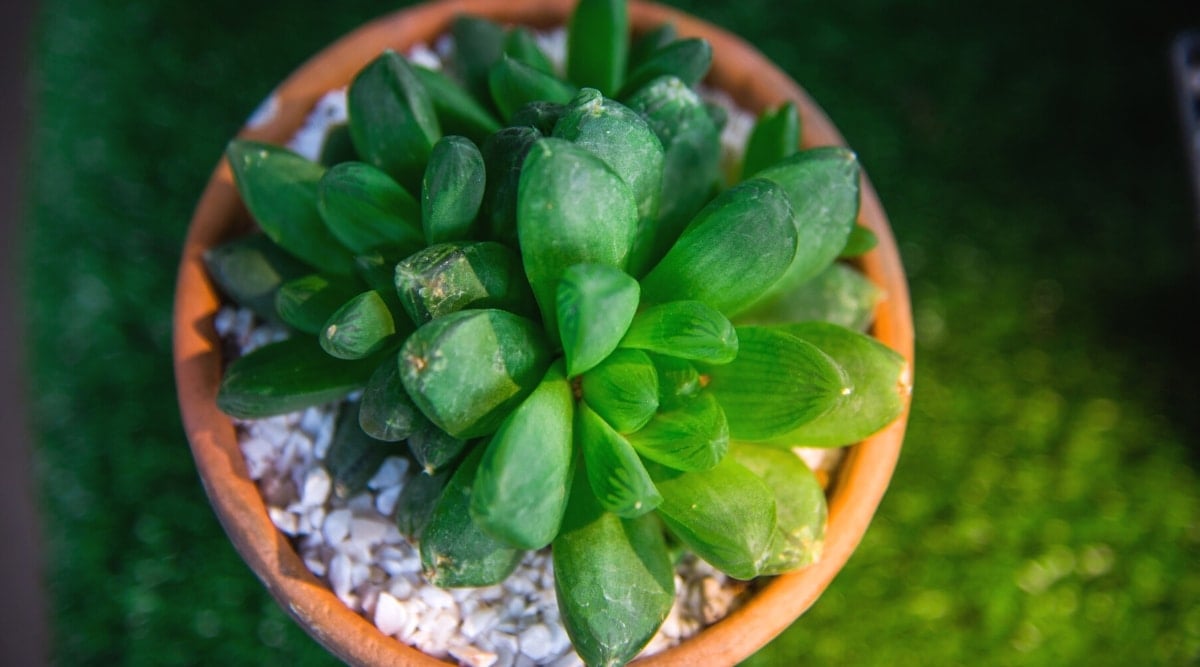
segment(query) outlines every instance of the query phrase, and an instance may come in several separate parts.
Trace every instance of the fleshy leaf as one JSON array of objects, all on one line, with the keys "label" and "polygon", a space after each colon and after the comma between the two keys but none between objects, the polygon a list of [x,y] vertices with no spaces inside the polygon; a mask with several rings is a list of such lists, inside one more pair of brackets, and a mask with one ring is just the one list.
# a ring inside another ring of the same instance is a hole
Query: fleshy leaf
[{"label": "fleshy leaf", "polygon": [[567,375],[573,377],[590,369],[600,362],[614,350],[634,318],[641,290],[635,280],[618,269],[601,265],[582,264],[568,267],[557,287],[557,317],[566,363]]},{"label": "fleshy leaf", "polygon": [[318,209],[330,232],[346,247],[356,254],[378,251],[395,256],[403,256],[425,245],[420,228],[420,209],[415,199],[387,174],[371,165],[360,162],[345,162],[329,169],[318,185]]},{"label": "fleshy leaf", "polygon": [[[781,293],[790,291],[819,273],[838,257],[845,245],[858,214],[860,169],[854,153],[842,147],[821,147],[800,152],[759,172],[756,177],[770,180],[783,188],[792,206],[797,233],[803,240],[785,274],[755,302],[766,301]],[[747,301],[742,309],[753,305]]]},{"label": "fleshy leaf", "polygon": [[450,29],[455,41],[455,52],[454,65],[467,90],[478,100],[490,100],[488,81],[488,75],[492,67],[501,59],[506,35],[504,28],[496,23],[489,20],[464,14],[456,16]]},{"label": "fleshy leaf", "polygon": [[241,306],[249,308],[262,318],[274,321],[281,321],[275,307],[275,296],[281,286],[285,282],[311,273],[311,268],[282,250],[262,234],[251,234],[222,244],[204,252],[205,266],[210,277],[227,296]]},{"label": "fleshy leaf", "polygon": [[589,486],[601,505],[608,511],[622,517],[629,518],[640,516],[655,509],[662,500],[639,457],[627,440],[615,431],[598,415],[584,403],[579,403],[575,415],[575,440],[578,447],[582,449]]},{"label": "fleshy leaf", "polygon": [[489,89],[502,118],[508,119],[522,106],[535,101],[546,101],[566,104],[578,91],[574,86],[509,56],[505,55],[493,66],[489,76]]},{"label": "fleshy leaf", "polygon": [[659,387],[657,375],[654,365],[646,354],[640,350],[618,349],[582,376],[581,390],[584,401],[619,433],[632,433],[643,427],[657,411]]},{"label": "fleshy leaf", "polygon": [[537,388],[505,421],[486,447],[474,486],[471,509],[475,521],[486,531],[512,545],[525,549],[539,549],[550,544],[558,532],[565,511],[575,463],[572,434],[574,400],[570,386],[559,363],[552,366]]},{"label": "fleshy leaf", "polygon": [[358,72],[348,89],[347,99],[351,136],[356,150],[363,160],[387,173],[410,192],[417,191],[433,145],[442,134],[432,101],[413,68],[406,59],[389,49]]},{"label": "fleshy leaf", "polygon": [[629,42],[628,11],[625,0],[579,0],[568,24],[568,36],[567,71],[569,79],[582,86],[597,88],[603,93],[612,96],[621,87],[626,70]]},{"label": "fleshy leaf", "polygon": [[673,356],[650,353],[648,355],[654,364],[659,380],[659,396],[660,410],[672,410],[698,395],[702,387],[699,373],[693,364],[683,359]]},{"label": "fleshy leaf", "polygon": [[422,468],[425,474],[432,475],[444,469],[458,458],[467,445],[467,441],[449,435],[421,415],[416,421],[415,428],[407,439],[408,448]]},{"label": "fleshy leaf", "polygon": [[532,32],[523,26],[513,26],[507,35],[503,46],[504,53],[510,57],[534,69],[550,75],[555,75],[553,63],[537,44]]},{"label": "fleshy leaf", "polygon": [[456,470],[437,502],[422,533],[419,548],[425,574],[431,582],[440,587],[465,587],[486,586],[499,583],[513,571],[520,560],[522,552],[489,535],[474,521],[469,510],[473,486],[482,454],[482,448],[477,447]]},{"label": "fleshy leaf", "polygon": [[780,293],[773,299],[764,301],[736,317],[739,324],[770,324],[811,321],[825,321],[859,331],[865,331],[873,319],[876,307],[882,295],[882,291],[858,270],[841,262],[835,262],[815,277],[792,290]]},{"label": "fleshy leaf", "polygon": [[335,430],[323,463],[332,480],[333,490],[337,497],[346,499],[366,489],[367,483],[376,473],[386,458],[393,456],[403,456],[404,446],[396,443],[379,441],[369,436],[359,427],[360,407],[359,403],[347,403],[342,406],[337,418]]},{"label": "fleshy leaf", "polygon": [[360,429],[373,438],[381,441],[396,442],[407,438],[421,422],[427,421],[406,393],[401,380],[397,359],[393,356],[388,356],[373,373],[365,386],[359,406],[358,414]]},{"label": "fleshy leaf", "polygon": [[318,162],[323,165],[331,167],[344,162],[358,161],[358,156],[353,145],[348,122],[334,124],[327,132],[321,148]]},{"label": "fleshy leaf", "polygon": [[664,23],[642,35],[631,44],[628,58],[627,69],[631,72],[651,57],[656,52],[677,39],[677,32],[675,26],[669,23]]},{"label": "fleshy leaf", "polygon": [[401,351],[400,362],[403,383],[410,396],[427,417],[446,432],[458,438],[470,438],[492,434],[510,411],[537,386],[550,363],[546,340],[532,321],[505,311],[489,309],[456,312],[423,325],[407,339]]},{"label": "fleshy leaf", "polygon": [[526,274],[551,336],[557,337],[556,305],[557,285],[565,269],[574,264],[598,264],[625,270],[636,231],[637,215],[634,197],[623,181],[592,153],[561,139],[545,138],[535,143],[522,168],[518,193],[517,220],[519,242]]},{"label": "fleshy leaf", "polygon": [[434,146],[426,168],[422,185],[421,218],[426,241],[430,244],[467,239],[472,236],[472,227],[478,215],[485,190],[485,166],[481,152],[468,138],[456,136],[444,136]]},{"label": "fleshy leaf", "polygon": [[653,248],[649,260],[650,265],[665,254],[688,223],[711,197],[721,179],[720,164],[720,133],[699,96],[676,77],[660,77],[624,100],[629,107],[643,116],[659,138],[665,151],[658,228],[654,234]]},{"label": "fleshy leaf", "polygon": [[752,177],[765,168],[774,164],[799,151],[799,117],[795,104],[789,101],[775,109],[766,111],[758,119],[748,141],[743,161],[742,174],[743,179]]},{"label": "fleshy leaf", "polygon": [[733,325],[719,312],[699,301],[671,301],[650,307],[637,314],[620,344],[624,348],[635,348],[688,360],[695,360],[716,364],[727,363],[736,357],[738,349],[738,339]]},{"label": "fleshy leaf", "polygon": [[826,413],[851,393],[851,386],[843,368],[814,345],[776,328],[746,326],[738,328],[739,352],[734,361],[727,364],[702,368],[709,378],[708,390],[714,393],[725,412],[729,424],[731,437],[737,440],[761,441],[788,433]]},{"label": "fleshy leaf", "polygon": [[643,303],[661,303],[677,300],[698,300],[725,314],[744,308],[747,303],[756,299],[779,279],[791,263],[797,249],[797,234],[790,205],[782,189],[771,182],[756,178],[742,183],[722,193],[700,212],[663,259],[642,279]]},{"label": "fleshy leaf", "polygon": [[232,417],[246,419],[274,416],[341,399],[354,390],[362,387],[381,360],[380,356],[354,361],[338,360],[325,353],[314,339],[307,337],[295,337],[279,342],[269,344],[233,361],[226,369],[216,399],[217,407]]},{"label": "fleshy leaf", "polygon": [[801,458],[792,452],[738,442],[731,448],[730,457],[759,477],[774,494],[777,520],[767,557],[761,568],[761,574],[780,574],[817,562],[823,550],[827,515],[827,506],[824,492],[815,476]]},{"label": "fleshy leaf", "polygon": [[369,290],[352,298],[343,305],[326,321],[319,337],[321,347],[329,354],[340,359],[362,359],[385,347],[396,332],[392,315],[382,297],[375,290]]},{"label": "fleshy leaf", "polygon": [[712,61],[712,48],[707,40],[698,38],[689,38],[674,41],[662,47],[653,53],[641,64],[631,72],[622,89],[621,96],[629,95],[657,78],[664,76],[674,76],[690,88],[701,81],[710,69]]},{"label": "fleshy leaf", "polygon": [[839,258],[851,258],[858,257],[875,248],[878,243],[878,238],[872,230],[865,226],[856,224],[852,228],[849,234],[845,245],[839,255]]},{"label": "fleshy leaf", "polygon": [[761,574],[776,525],[776,509],[772,491],[756,475],[727,456],[719,465],[706,471],[680,472],[657,466],[652,467],[653,477],[664,499],[657,512],[672,533],[701,558],[727,574],[739,579],[750,579]]},{"label": "fleshy leaf", "polygon": [[554,136],[565,139],[590,151],[602,160],[628,185],[636,200],[638,211],[638,228],[630,260],[630,274],[639,275],[646,269],[652,252],[663,181],[664,150],[661,142],[649,125],[640,115],[616,101],[604,98],[598,90],[588,88],[583,90],[572,99],[565,113],[554,128]]},{"label": "fleshy leaf", "polygon": [[535,101],[524,105],[517,110],[509,120],[510,126],[525,126],[537,129],[542,135],[550,136],[559,120],[567,112],[567,106],[559,103],[544,101]]},{"label": "fleshy leaf", "polygon": [[904,357],[871,337],[833,324],[818,322],[807,322],[782,326],[778,328],[817,347],[842,367],[848,379],[850,393],[823,414],[787,433],[771,439],[773,443],[791,446],[839,446],[855,443],[879,431],[901,414],[911,389],[910,369]]},{"label": "fleshy leaf", "polygon": [[465,136],[476,142],[481,142],[488,136],[501,128],[501,124],[489,110],[482,105],[464,89],[443,73],[415,65],[414,71],[426,90],[439,120],[441,128],[445,134]]},{"label": "fleshy leaf", "polygon": [[403,486],[396,505],[396,515],[397,525],[402,534],[419,541],[433,511],[453,472],[453,468],[447,467],[432,474],[420,471],[413,471]]},{"label": "fleshy leaf", "polygon": [[456,242],[430,246],[398,263],[395,269],[395,288],[406,311],[415,322],[423,323],[468,308],[498,308],[524,315],[534,315],[536,308],[517,254],[505,246],[492,242]]},{"label": "fleshy leaf", "polygon": [[268,144],[235,139],[228,146],[226,153],[242,200],[267,237],[288,253],[319,270],[340,275],[349,275],[353,270],[352,256],[329,231],[322,220],[317,207],[317,188],[327,168],[286,149]]},{"label": "fleshy leaf", "polygon": [[362,291],[362,286],[356,279],[343,277],[314,274],[291,280],[281,285],[275,296],[275,307],[280,319],[296,329],[305,333],[319,334],[331,315],[347,301]]},{"label": "fleshy leaf", "polygon": [[528,126],[506,127],[487,138],[481,148],[486,168],[486,180],[482,216],[486,224],[489,238],[515,248],[517,244],[517,208],[519,184],[524,162],[534,143],[543,137],[538,130]]},{"label": "fleshy leaf", "polygon": [[677,470],[688,471],[707,470],[717,465],[727,452],[729,444],[729,429],[724,413],[716,399],[710,392],[702,392],[693,398],[682,402],[671,409],[657,413],[643,428],[627,436],[630,443],[643,457]]},{"label": "fleshy leaf", "polygon": [[573,488],[561,532],[553,545],[552,553],[557,597],[563,623],[577,652],[588,665],[622,665],[635,657],[654,635],[670,611],[674,598],[674,570],[658,520],[650,514],[627,521],[603,510],[585,484],[577,484]]}]

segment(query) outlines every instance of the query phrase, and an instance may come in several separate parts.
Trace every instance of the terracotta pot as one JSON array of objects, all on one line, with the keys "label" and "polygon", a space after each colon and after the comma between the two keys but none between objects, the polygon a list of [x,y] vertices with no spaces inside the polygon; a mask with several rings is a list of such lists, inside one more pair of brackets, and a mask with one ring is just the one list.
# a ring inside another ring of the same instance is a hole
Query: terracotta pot
[{"label": "terracotta pot", "polygon": [[[202,264],[203,251],[243,232],[252,224],[234,187],[228,163],[221,160],[202,195],[189,228],[178,278],[174,319],[175,370],[183,418],[197,467],[213,508],[238,551],[279,602],[315,639],[350,665],[434,665],[442,663],[382,633],[350,609],[308,571],[286,537],[273,526],[256,485],[250,478],[230,419],[216,408],[215,398],[222,371],[221,349],[212,324],[220,299]],[[817,565],[771,580],[745,604],[723,620],[670,651],[636,662],[642,666],[735,664],[765,645],[814,603],[858,545],[889,482],[900,451],[908,411],[883,432],[850,448],[829,489],[829,521],[824,557]],[[316,100],[326,91],[347,84],[353,74],[386,47],[402,52],[417,42],[432,43],[458,13],[471,13],[506,22],[545,27],[563,24],[576,0],[448,0],[396,12],[363,26],[318,54],[278,87],[256,120],[238,136],[282,144],[299,128]],[[804,91],[748,44],[720,29],[672,9],[633,0],[629,16],[636,32],[667,22],[675,24],[681,36],[703,36],[713,45],[714,61],[707,83],[728,92],[744,108],[755,111],[793,99],[801,110],[804,147],[845,143],[835,128]],[[864,182],[860,221],[879,236],[879,246],[863,258],[860,265],[886,295],[877,312],[874,335],[912,361],[913,335],[907,288],[897,249],[882,208],[870,184]]]}]

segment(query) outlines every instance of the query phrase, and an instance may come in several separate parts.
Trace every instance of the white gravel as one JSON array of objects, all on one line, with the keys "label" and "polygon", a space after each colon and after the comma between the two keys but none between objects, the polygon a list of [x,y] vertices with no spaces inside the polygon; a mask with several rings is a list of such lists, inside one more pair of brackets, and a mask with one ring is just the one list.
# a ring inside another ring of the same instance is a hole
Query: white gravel
[{"label": "white gravel", "polygon": [[[397,528],[395,510],[398,494],[413,473],[406,458],[387,458],[363,492],[350,498],[339,497],[322,462],[330,444],[339,405],[328,405],[278,417],[237,422],[239,442],[251,477],[258,483],[274,525],[290,538],[311,573],[325,581],[340,600],[386,633],[433,656],[475,667],[582,666],[561,623],[554,590],[552,565],[548,549],[527,554],[514,573],[501,584],[482,588],[440,589],[422,576],[419,552]],[[745,583],[733,580],[692,555],[676,569],[676,605],[642,654],[653,654],[675,645],[725,616],[747,590]],[[325,94],[287,146],[310,159],[317,159],[328,127],[346,121],[345,88]],[[285,329],[257,322],[248,310],[225,306],[214,320],[220,337],[243,352],[287,336]],[[742,151],[754,118],[735,107],[727,95],[709,90],[704,97],[728,108],[730,120],[722,136],[726,161]],[[453,40],[442,38],[430,49],[420,45],[409,55],[425,66],[438,67],[453,54]],[[840,450],[797,450],[825,479],[841,457]],[[562,30],[536,35],[539,43],[561,67],[566,35]],[[255,121],[274,112],[276,105],[270,97],[260,108]]]}]

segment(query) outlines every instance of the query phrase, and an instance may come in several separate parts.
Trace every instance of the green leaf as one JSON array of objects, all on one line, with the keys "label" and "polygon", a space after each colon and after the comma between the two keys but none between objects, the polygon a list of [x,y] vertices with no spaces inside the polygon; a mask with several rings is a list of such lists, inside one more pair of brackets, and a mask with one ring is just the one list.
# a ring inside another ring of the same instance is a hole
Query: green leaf
[{"label": "green leaf", "polygon": [[618,349],[582,376],[581,390],[584,401],[619,433],[630,433],[636,431],[646,424],[658,409],[658,379],[654,365],[646,354],[638,350]]},{"label": "green leaf", "polygon": [[821,147],[800,152],[759,172],[757,177],[772,181],[783,188],[792,206],[797,233],[803,239],[787,271],[758,301],[766,301],[781,293],[790,291],[819,273],[838,257],[845,245],[858,214],[860,169],[854,153],[842,147]]},{"label": "green leaf", "polygon": [[347,97],[351,136],[356,150],[364,161],[384,171],[411,192],[417,191],[433,145],[442,134],[432,101],[411,65],[399,54],[388,50],[362,69],[350,84]]},{"label": "green leaf", "polygon": [[650,307],[637,314],[620,344],[623,348],[635,348],[688,360],[696,360],[716,364],[727,363],[737,357],[738,341],[735,329],[728,319],[712,308],[699,301],[671,301],[666,303]]},{"label": "green leaf", "polygon": [[489,76],[489,89],[502,118],[509,119],[522,106],[535,101],[547,101],[566,104],[578,92],[576,87],[553,76],[505,55],[493,66]]},{"label": "green leaf", "polygon": [[366,434],[380,441],[397,442],[407,438],[421,422],[426,421],[404,389],[396,356],[390,355],[373,372],[364,389],[358,411],[359,425]]},{"label": "green leaf", "polygon": [[311,268],[286,253],[262,234],[251,234],[222,244],[204,252],[205,266],[210,277],[227,296],[239,305],[250,309],[262,318],[273,321],[281,321],[275,307],[275,295],[284,282],[303,276],[311,272]]},{"label": "green leaf", "polygon": [[534,315],[536,308],[517,254],[505,246],[492,242],[455,242],[430,246],[398,263],[395,270],[395,288],[405,309],[415,322],[422,323],[466,309],[497,308],[523,315]]},{"label": "green leaf", "polygon": [[665,254],[688,223],[713,195],[721,179],[720,157],[721,153],[720,133],[699,96],[676,77],[660,77],[624,100],[629,107],[643,116],[659,138],[665,151],[658,228],[654,235],[653,250],[650,254],[650,264]]},{"label": "green leaf", "polygon": [[613,100],[604,98],[596,89],[585,89],[572,99],[565,113],[554,128],[554,136],[565,139],[590,151],[602,160],[628,185],[636,200],[638,211],[638,226],[630,261],[630,272],[638,276],[646,270],[652,252],[663,179],[664,152],[661,141],[643,118],[627,107]]},{"label": "green leaf", "polygon": [[358,156],[354,149],[348,123],[343,122],[330,127],[324,138],[318,160],[320,164],[331,167],[344,162],[358,161]]},{"label": "green leaf", "polygon": [[443,73],[415,65],[413,70],[427,91],[444,134],[465,136],[476,142],[482,142],[486,137],[500,129],[501,125],[492,112],[478,102],[472,95]]},{"label": "green leaf", "polygon": [[382,297],[375,290],[369,290],[352,298],[342,306],[326,321],[319,337],[320,346],[329,354],[340,359],[362,359],[381,349],[389,343],[397,331],[391,313]]},{"label": "green leaf", "polygon": [[559,103],[544,101],[535,101],[524,105],[515,111],[509,121],[509,126],[526,126],[536,129],[543,135],[550,136],[561,117],[567,112],[567,106]]},{"label": "green leaf", "polygon": [[656,51],[631,73],[622,88],[620,96],[626,96],[638,90],[655,79],[664,76],[676,77],[689,87],[693,87],[702,80],[709,70],[712,62],[712,48],[708,41],[700,38],[689,38],[671,42]]},{"label": "green leaf", "polygon": [[390,259],[377,251],[355,256],[356,273],[369,287],[378,293],[394,316],[394,324],[399,335],[406,336],[414,329],[413,322],[406,314],[395,286],[395,259]]},{"label": "green leaf", "polygon": [[630,443],[639,454],[648,459],[677,470],[694,471],[711,469],[722,460],[729,446],[729,429],[724,413],[715,397],[709,392],[701,392],[695,397],[680,403],[671,409],[657,413],[643,428],[627,436]]},{"label": "green leaf", "polygon": [[466,440],[457,438],[447,433],[422,416],[416,422],[413,430],[407,440],[408,448],[427,475],[433,475],[444,469],[456,460],[468,444]]},{"label": "green leaf", "polygon": [[634,197],[623,181],[592,153],[561,139],[548,138],[537,141],[526,160],[521,173],[517,207],[518,236],[526,274],[551,336],[557,337],[556,305],[557,283],[568,266],[578,264],[599,264],[624,270],[636,233],[637,215]]},{"label": "green leaf", "polygon": [[804,462],[795,453],[738,442],[730,451],[731,458],[744,466],[761,479],[774,494],[777,520],[767,558],[761,568],[761,574],[780,574],[818,562],[823,550],[827,515],[827,506],[824,491],[816,477]]},{"label": "green leaf", "polygon": [[437,502],[427,524],[421,534],[420,553],[426,577],[438,587],[464,587],[487,586],[501,582],[515,569],[521,558],[522,552],[489,535],[474,521],[469,510],[473,486],[482,454],[482,448],[476,447],[455,472]]},{"label": "green leaf", "polygon": [[583,452],[586,473],[590,487],[601,505],[608,511],[625,518],[637,517],[655,509],[662,500],[643,464],[628,441],[615,431],[585,403],[579,403],[575,415],[575,438],[577,445]]},{"label": "green leaf", "polygon": [[537,44],[536,40],[532,32],[523,26],[514,26],[508,33],[503,46],[504,53],[510,57],[534,69],[550,75],[555,75],[553,63]]},{"label": "green leaf", "polygon": [[396,503],[396,520],[400,532],[418,542],[454,470],[450,466],[431,474],[420,471],[414,471],[404,484]]},{"label": "green leaf", "polygon": [[569,79],[582,86],[596,88],[606,95],[614,95],[621,86],[625,72],[629,45],[629,30],[628,11],[625,0],[579,0],[568,24],[567,72]]},{"label": "green leaf", "polygon": [[488,238],[498,241],[515,248],[517,244],[517,208],[519,185],[523,164],[534,143],[543,137],[534,127],[521,126],[504,128],[489,137],[481,148],[486,168],[486,180],[482,216],[487,225]]},{"label": "green leaf", "polygon": [[346,247],[356,254],[378,251],[388,255],[401,256],[409,254],[424,245],[420,227],[420,208],[412,196],[384,172],[368,164],[360,162],[345,162],[329,169],[318,185],[318,210],[331,233]]},{"label": "green leaf", "polygon": [[344,499],[355,495],[365,489],[368,481],[375,475],[386,458],[393,456],[403,456],[404,447],[395,443],[380,441],[372,438],[359,427],[360,403],[346,403],[340,408],[333,437],[323,460],[324,465],[331,478],[335,495]]},{"label": "green leaf", "polygon": [[882,291],[858,270],[841,262],[835,262],[815,277],[792,290],[780,293],[772,299],[762,301],[754,307],[735,317],[739,324],[770,324],[809,321],[825,321],[859,331],[865,331],[873,320],[876,307],[882,296]]},{"label": "green leaf", "polygon": [[858,257],[875,248],[878,243],[878,238],[873,231],[862,225],[855,224],[852,228],[848,237],[845,245],[838,257],[844,259]]},{"label": "green leaf", "polygon": [[317,269],[339,275],[349,275],[354,269],[351,255],[333,236],[323,222],[317,208],[317,188],[326,168],[289,150],[267,144],[243,140],[234,140],[228,146],[226,153],[242,200],[267,237],[288,253]]},{"label": "green leaf", "polygon": [[749,178],[766,168],[799,151],[800,122],[795,103],[788,101],[776,109],[764,111],[757,121],[747,143],[742,168],[742,178]]},{"label": "green leaf", "polygon": [[902,413],[911,389],[910,367],[902,355],[869,336],[832,324],[820,322],[805,322],[777,327],[782,331],[814,345],[840,365],[846,375],[850,392],[827,411],[789,432],[771,439],[773,443],[790,446],[842,446],[863,440],[891,423]]},{"label": "green leaf", "polygon": [[772,492],[756,475],[727,456],[719,465],[706,471],[680,472],[657,466],[653,468],[653,477],[664,499],[657,512],[672,533],[697,555],[723,572],[738,579],[750,579],[760,574],[767,558],[776,524],[776,509]]},{"label": "green leaf", "polygon": [[843,368],[814,345],[776,328],[746,326],[738,327],[739,353],[732,363],[701,369],[709,378],[708,390],[716,396],[725,412],[733,439],[753,441],[765,440],[790,432],[830,410],[850,393],[852,388]]},{"label": "green leaf", "polygon": [[590,369],[600,362],[614,350],[634,318],[638,303],[640,288],[635,280],[618,269],[601,265],[582,264],[568,267],[558,285],[556,304],[557,319],[565,357],[568,376],[573,377]]},{"label": "green leaf", "polygon": [[451,33],[455,41],[454,65],[466,88],[476,100],[491,100],[487,76],[492,68],[501,58],[506,35],[504,28],[489,20],[468,15],[458,15],[454,20],[451,27]]},{"label": "green leaf", "polygon": [[380,356],[356,361],[338,360],[326,354],[312,337],[295,337],[280,342],[269,344],[233,361],[226,369],[216,399],[217,407],[234,418],[249,419],[280,415],[344,398],[348,393],[362,387],[380,361]]},{"label": "green leaf", "polygon": [[627,70],[632,71],[649,59],[656,52],[677,39],[677,32],[675,26],[669,23],[664,23],[643,34],[631,44],[628,59]]},{"label": "green leaf", "polygon": [[485,164],[479,149],[467,138],[456,136],[444,136],[434,146],[425,171],[422,189],[421,216],[425,239],[430,244],[467,239],[472,236],[473,226],[478,215],[485,191]]},{"label": "green leaf", "polygon": [[572,436],[573,407],[574,403],[571,387],[564,375],[561,362],[552,366],[537,388],[505,421],[487,446],[475,481],[471,509],[475,521],[487,532],[514,546],[533,550],[548,546],[557,534],[565,511],[573,476],[575,458]]},{"label": "green leaf", "polygon": [[650,353],[648,355],[654,364],[659,380],[659,396],[660,410],[671,410],[682,405],[699,393],[702,387],[700,376],[696,368],[688,361],[672,356]]},{"label": "green leaf", "polygon": [[602,510],[585,484],[575,484],[560,535],[554,542],[552,551],[556,592],[563,623],[577,652],[588,665],[622,665],[635,657],[656,633],[671,609],[674,599],[674,572],[659,523],[651,514],[627,521]]},{"label": "green leaf", "polygon": [[432,321],[418,328],[404,344],[400,357],[402,380],[410,396],[428,418],[449,434],[462,439],[488,435],[494,432],[503,420],[539,383],[550,363],[546,342],[536,325],[530,320],[501,310],[485,309],[461,311]]},{"label": "green leaf", "polygon": [[314,274],[291,280],[281,285],[275,296],[275,307],[280,319],[301,332],[319,335],[328,320],[342,305],[362,291],[362,286],[358,280],[351,278]]},{"label": "green leaf", "polygon": [[751,179],[723,192],[700,212],[663,259],[642,279],[643,303],[660,303],[678,300],[697,300],[727,315],[743,308],[774,284],[786,271],[796,252],[797,236],[790,204],[781,188],[763,179]]}]

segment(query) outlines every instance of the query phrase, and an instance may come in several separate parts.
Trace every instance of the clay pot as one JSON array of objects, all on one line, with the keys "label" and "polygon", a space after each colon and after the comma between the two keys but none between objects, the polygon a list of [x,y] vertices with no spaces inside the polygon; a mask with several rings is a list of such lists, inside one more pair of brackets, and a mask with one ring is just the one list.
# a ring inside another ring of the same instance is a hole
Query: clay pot
[{"label": "clay pot", "polygon": [[[202,195],[188,231],[177,284],[174,320],[175,371],[183,419],[199,472],[213,508],[237,550],[286,611],[332,653],[352,665],[435,665],[444,664],[386,635],[351,610],[309,572],[288,541],[272,524],[256,485],[250,478],[230,420],[214,404],[223,363],[212,321],[221,301],[202,264],[204,251],[247,230],[252,223],[234,187],[228,162],[221,160]],[[842,567],[863,536],[890,479],[900,451],[908,411],[883,432],[850,448],[829,488],[829,522],[823,560],[809,568],[775,578],[729,616],[674,649],[635,663],[648,666],[733,664],[751,655],[783,630],[814,603]],[[365,25],[316,55],[279,86],[252,123],[238,136],[282,144],[299,128],[316,100],[326,91],[347,84],[354,74],[386,47],[403,52],[416,42],[432,43],[458,13],[471,13],[504,22],[546,27],[564,24],[576,0],[448,0],[402,10]],[[671,21],[681,36],[704,36],[712,45],[715,59],[706,83],[729,93],[740,106],[754,112],[793,99],[801,112],[804,147],[845,143],[836,129],[803,90],[747,43],[720,29],[673,9],[634,0],[629,11],[635,32]],[[912,361],[913,333],[906,281],[894,240],[879,201],[869,182],[864,184],[859,222],[875,232],[880,244],[860,261],[864,271],[886,294],[876,313],[873,335]]]}]

